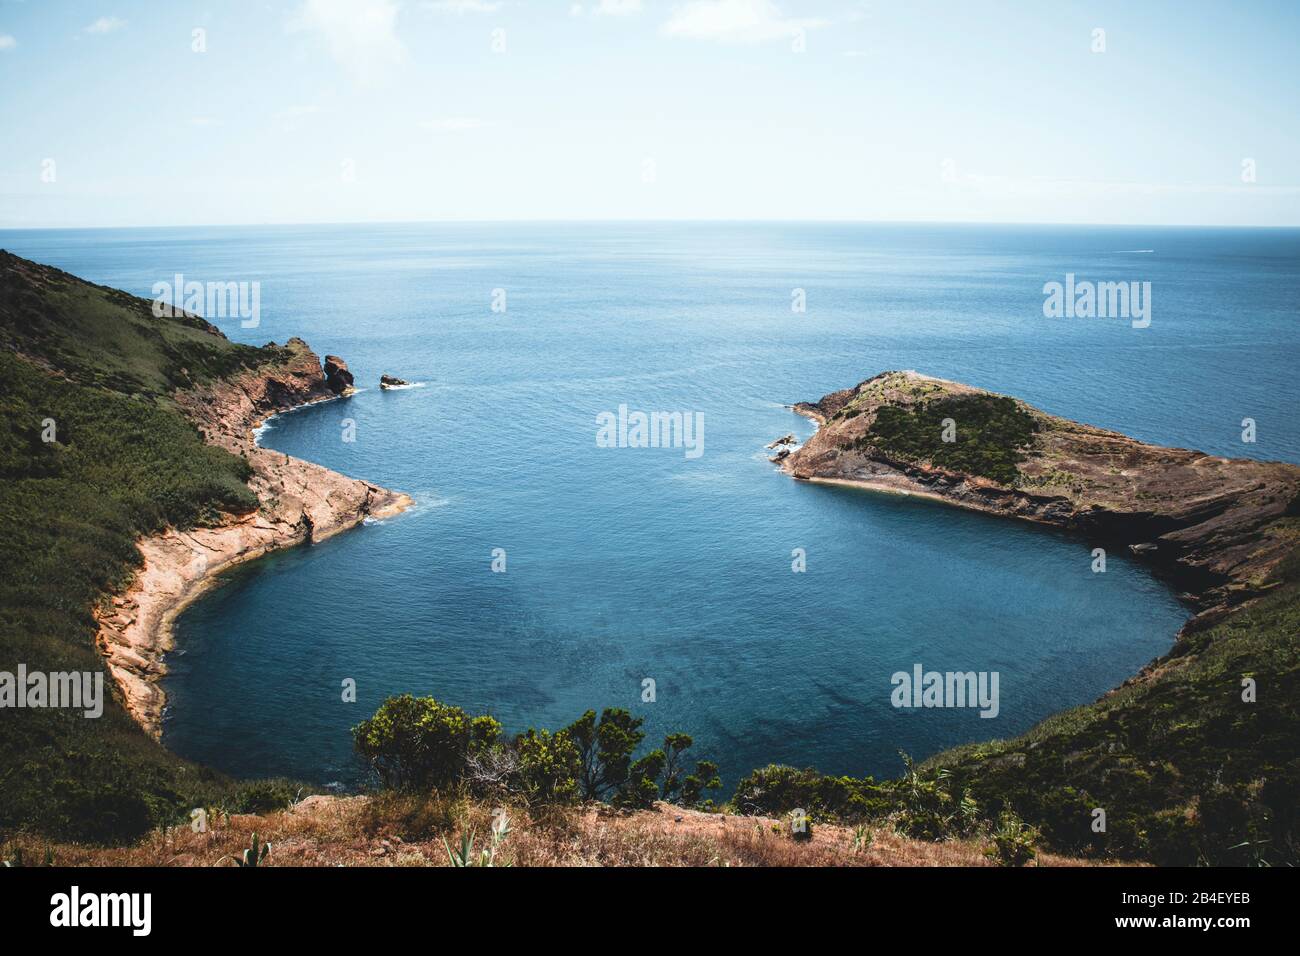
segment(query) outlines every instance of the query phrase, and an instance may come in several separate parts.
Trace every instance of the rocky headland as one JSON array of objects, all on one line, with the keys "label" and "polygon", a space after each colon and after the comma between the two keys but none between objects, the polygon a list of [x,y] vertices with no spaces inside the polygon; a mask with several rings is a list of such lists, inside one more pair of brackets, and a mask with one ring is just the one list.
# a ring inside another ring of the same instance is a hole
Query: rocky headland
[{"label": "rocky headland", "polygon": [[294,337],[286,344],[284,360],[176,393],[173,398],[208,441],[247,459],[252,473],[248,483],[261,505],[251,513],[227,516],[217,526],[170,531],[138,542],[144,563],[127,590],[111,597],[99,614],[98,643],[129,712],[151,734],[159,737],[165,697],[158,683],[165,672],[163,657],[172,647],[172,625],[178,614],[208,588],[218,572],[276,549],[322,540],[358,524],[368,517],[380,518],[400,512],[411,503],[410,497],[256,445],[254,430],[273,415],[308,404],[336,399],[351,392],[352,376],[343,360],[330,355],[323,364],[303,340]]},{"label": "rocky headland", "polygon": [[781,459],[780,466],[796,479],[850,484],[882,491],[923,496],[983,512],[1035,521],[1074,531],[1101,546],[1125,548],[1182,591],[1200,612],[1200,623],[1269,588],[1273,570],[1295,549],[1295,536],[1285,519],[1300,515],[1300,468],[1286,463],[1216,457],[1196,451],[1148,445],[1123,435],[1053,416],[1015,399],[909,371],[891,371],[793,408],[822,426],[802,447]]}]

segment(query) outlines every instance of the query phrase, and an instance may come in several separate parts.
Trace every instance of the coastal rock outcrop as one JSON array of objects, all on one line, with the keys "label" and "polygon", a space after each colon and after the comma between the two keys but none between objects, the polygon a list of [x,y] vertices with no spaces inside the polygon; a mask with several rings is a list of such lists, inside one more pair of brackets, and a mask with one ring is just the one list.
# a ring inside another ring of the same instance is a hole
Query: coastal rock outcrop
[{"label": "coastal rock outcrop", "polygon": [[385,389],[390,388],[405,386],[409,385],[410,383],[400,378],[386,374],[382,374],[380,382],[380,387]]},{"label": "coastal rock outcrop", "polygon": [[1014,399],[909,371],[883,372],[857,385],[795,406],[795,410],[821,423],[817,433],[780,463],[796,479],[842,483],[925,496],[979,511],[1036,521],[1081,533],[1099,544],[1128,549],[1193,597],[1203,611],[1239,603],[1261,592],[1278,564],[1292,552],[1295,542],[1285,520],[1300,514],[1300,467],[1284,463],[1218,457],[1191,450],[1151,446],[1123,435],[1053,416]]},{"label": "coastal rock outcrop", "polygon": [[126,591],[112,597],[100,611],[97,641],[130,713],[148,731],[158,737],[165,699],[158,682],[165,673],[163,658],[172,647],[171,627],[177,615],[209,586],[218,571],[277,549],[324,539],[370,518],[398,513],[410,504],[410,497],[256,445],[253,430],[275,413],[337,397],[336,384],[347,367],[338,357],[328,357],[324,366],[303,340],[294,338],[280,348],[281,360],[173,396],[176,402],[210,442],[246,459],[252,472],[247,484],[259,498],[260,508],[245,515],[230,515],[218,526],[166,532],[139,542],[143,565]]},{"label": "coastal rock outcrop", "polygon": [[330,391],[337,396],[352,392],[354,385],[354,378],[347,365],[340,357],[332,355],[326,355],[323,368],[326,384]]},{"label": "coastal rock outcrop", "polygon": [[773,441],[766,446],[767,449],[775,449],[782,446],[792,445],[796,443],[796,439],[792,432],[787,434]]}]

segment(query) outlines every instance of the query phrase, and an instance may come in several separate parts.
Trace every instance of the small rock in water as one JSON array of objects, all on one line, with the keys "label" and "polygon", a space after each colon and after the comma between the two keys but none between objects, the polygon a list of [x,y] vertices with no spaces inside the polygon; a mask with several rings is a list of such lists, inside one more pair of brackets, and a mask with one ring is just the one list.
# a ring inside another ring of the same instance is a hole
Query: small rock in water
[{"label": "small rock in water", "polygon": [[405,380],[386,374],[382,374],[380,384],[381,388],[389,388],[410,385]]},{"label": "small rock in water", "polygon": [[769,449],[773,449],[783,445],[790,445],[796,442],[795,436],[790,432],[766,446]]}]

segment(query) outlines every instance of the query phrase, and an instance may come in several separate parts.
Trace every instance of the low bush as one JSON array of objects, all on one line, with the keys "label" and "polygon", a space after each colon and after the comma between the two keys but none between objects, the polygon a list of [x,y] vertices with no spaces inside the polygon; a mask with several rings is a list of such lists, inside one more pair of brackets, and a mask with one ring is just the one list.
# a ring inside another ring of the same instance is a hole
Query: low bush
[{"label": "low bush", "polygon": [[408,694],[386,699],[373,716],[354,728],[354,746],[385,788],[415,792],[460,788],[479,796],[514,796],[535,805],[567,803],[580,799],[605,801],[625,809],[645,808],[660,800],[691,806],[712,805],[706,794],[722,785],[714,762],[697,761],[693,772],[686,773],[683,755],[693,744],[686,734],[668,734],[663,745],[634,760],[635,752],[644,739],[640,720],[623,709],[607,708],[598,716],[591,710],[560,731],[531,728],[506,741],[501,739],[501,725],[491,716],[470,717],[465,711],[428,697],[418,698]]}]

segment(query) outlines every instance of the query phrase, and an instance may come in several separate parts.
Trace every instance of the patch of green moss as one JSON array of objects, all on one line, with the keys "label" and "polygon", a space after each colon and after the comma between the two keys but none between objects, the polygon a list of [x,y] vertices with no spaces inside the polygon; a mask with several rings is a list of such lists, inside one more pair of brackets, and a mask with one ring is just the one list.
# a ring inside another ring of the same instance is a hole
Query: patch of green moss
[{"label": "patch of green moss", "polygon": [[1042,474],[1033,476],[1021,474],[1016,483],[1017,487],[1024,489],[1065,488],[1075,493],[1082,492],[1083,486],[1078,475],[1068,471],[1057,469],[1050,469]]}]

